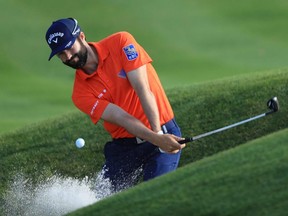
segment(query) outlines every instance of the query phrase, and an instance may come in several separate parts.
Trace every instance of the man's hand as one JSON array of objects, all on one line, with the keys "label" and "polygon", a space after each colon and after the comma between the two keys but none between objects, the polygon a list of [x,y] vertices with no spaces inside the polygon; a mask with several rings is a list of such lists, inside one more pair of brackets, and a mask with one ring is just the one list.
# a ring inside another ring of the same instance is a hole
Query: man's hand
[{"label": "man's hand", "polygon": [[163,152],[170,153],[177,153],[187,145],[185,144],[179,144],[178,141],[182,140],[185,138],[178,137],[172,134],[157,134],[156,141],[153,142],[153,144],[158,146]]},{"label": "man's hand", "polygon": [[177,142],[184,139],[171,134],[158,134],[145,126],[142,122],[137,119],[129,114],[125,111],[116,105],[110,103],[105,110],[102,115],[102,119],[112,123],[116,124],[125,128],[128,132],[157,146],[167,153],[176,153],[180,150],[185,147],[185,144],[180,144]]}]

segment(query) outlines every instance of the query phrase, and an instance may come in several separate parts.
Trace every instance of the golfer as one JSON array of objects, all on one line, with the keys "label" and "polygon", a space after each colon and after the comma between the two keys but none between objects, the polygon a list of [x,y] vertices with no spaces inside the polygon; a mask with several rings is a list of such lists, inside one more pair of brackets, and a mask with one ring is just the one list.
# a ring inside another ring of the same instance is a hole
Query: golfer
[{"label": "golfer", "polygon": [[64,18],[53,22],[46,34],[46,40],[52,51],[50,55],[49,60],[55,55],[66,65],[76,69],[72,98],[73,102],[78,109],[90,116],[91,120],[95,125],[101,118],[104,123],[104,128],[108,131],[112,138],[104,147],[105,163],[103,167],[105,178],[109,179],[114,190],[118,191],[134,185],[141,177],[145,181],[177,169],[181,151],[185,144],[180,145],[177,141],[182,140],[180,129],[175,120],[172,108],[166,96],[155,70],[151,64],[152,60],[146,52],[128,32],[119,32],[111,35],[97,42],[87,42],[84,34],[81,30],[76,19],[70,18]]}]

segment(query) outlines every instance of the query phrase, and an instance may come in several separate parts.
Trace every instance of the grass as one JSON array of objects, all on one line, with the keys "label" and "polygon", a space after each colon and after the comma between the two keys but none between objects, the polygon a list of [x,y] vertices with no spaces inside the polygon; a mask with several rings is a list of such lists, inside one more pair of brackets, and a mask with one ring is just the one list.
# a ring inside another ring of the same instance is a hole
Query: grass
[{"label": "grass", "polygon": [[[181,167],[235,147],[239,145],[271,133],[287,128],[288,124],[287,99],[288,88],[287,84],[288,70],[277,70],[231,79],[227,79],[168,90],[168,95],[174,108],[176,117],[184,136],[194,136],[247,118],[267,111],[266,103],[269,98],[276,95],[278,97],[281,108],[279,112],[264,118],[212,136],[204,138],[187,145],[183,153],[180,163]],[[36,184],[56,174],[62,176],[77,178],[91,177],[100,170],[103,163],[103,146],[109,139],[108,135],[99,124],[95,126],[90,121],[88,117],[79,112],[71,112],[61,117],[41,122],[0,136],[0,194],[4,193],[8,185],[19,172],[23,173],[24,177],[31,180]],[[86,141],[85,148],[80,150],[74,147],[74,141],[79,137],[83,137]],[[180,192],[180,196],[186,196]]]},{"label": "grass", "polygon": [[79,215],[131,215],[135,216],[154,215],[238,215],[259,215],[263,216],[278,215],[286,215],[288,208],[288,194],[286,188],[288,180],[288,175],[286,171],[288,167],[287,162],[288,155],[287,136],[288,129],[252,141],[228,151],[222,152],[215,155],[185,166],[177,170],[177,171],[150,181],[101,201],[93,205],[79,210],[68,215],[74,216]]},{"label": "grass", "polygon": [[287,67],[286,55],[288,47],[287,37],[288,33],[284,20],[288,19],[287,2],[280,0],[270,1],[266,0],[242,1],[233,2],[226,0],[221,0],[216,3],[211,0],[182,1],[162,0],[148,2],[126,1],[96,1],[88,0],[83,3],[70,3],[66,0],[60,2],[55,0],[39,3],[34,0],[25,1],[14,0],[1,2],[1,8],[5,8],[1,15],[2,33],[0,37],[0,46],[3,54],[0,60],[0,98],[1,102],[0,111],[1,120],[0,125],[0,133],[27,126],[33,123],[52,117],[56,117],[75,110],[70,98],[73,81],[73,71],[65,67],[56,59],[48,62],[49,49],[44,39],[45,32],[52,21],[58,18],[74,16],[78,19],[89,40],[96,41],[116,31],[125,30],[131,32],[146,49],[154,60],[154,64],[166,89],[224,78],[273,69]]}]

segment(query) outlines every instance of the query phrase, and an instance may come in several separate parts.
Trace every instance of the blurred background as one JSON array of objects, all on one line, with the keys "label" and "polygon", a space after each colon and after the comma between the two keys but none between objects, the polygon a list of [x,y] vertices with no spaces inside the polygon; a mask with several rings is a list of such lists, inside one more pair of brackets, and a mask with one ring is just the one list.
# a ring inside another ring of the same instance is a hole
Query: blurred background
[{"label": "blurred background", "polygon": [[180,87],[184,85],[192,85],[213,80],[287,67],[288,39],[288,2],[284,0],[246,0],[238,1],[220,0],[216,1],[210,0],[156,0],[152,1],[88,0],[82,2],[65,0],[59,1],[13,0],[7,1],[1,0],[0,5],[1,9],[0,60],[0,134],[14,130],[40,121],[76,111],[71,99],[74,75],[74,70],[65,66],[56,58],[48,61],[50,50],[45,40],[46,31],[53,21],[60,18],[73,17],[77,19],[82,29],[85,33],[88,41],[97,41],[117,31],[129,31],[146,50],[154,61],[154,65],[160,77],[165,89]]}]

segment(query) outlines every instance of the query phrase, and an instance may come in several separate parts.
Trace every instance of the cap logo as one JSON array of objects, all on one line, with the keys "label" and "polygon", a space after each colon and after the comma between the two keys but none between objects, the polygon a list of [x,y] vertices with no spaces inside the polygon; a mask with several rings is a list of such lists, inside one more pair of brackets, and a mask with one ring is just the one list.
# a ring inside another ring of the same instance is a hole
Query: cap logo
[{"label": "cap logo", "polygon": [[58,43],[58,37],[52,40],[54,43]]},{"label": "cap logo", "polygon": [[58,43],[58,38],[56,37],[63,37],[64,35],[64,33],[60,32],[55,32],[57,33],[50,34],[49,38],[48,39],[48,44],[49,44],[53,43],[51,42]]}]

